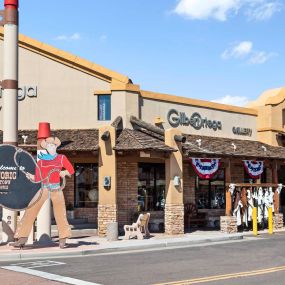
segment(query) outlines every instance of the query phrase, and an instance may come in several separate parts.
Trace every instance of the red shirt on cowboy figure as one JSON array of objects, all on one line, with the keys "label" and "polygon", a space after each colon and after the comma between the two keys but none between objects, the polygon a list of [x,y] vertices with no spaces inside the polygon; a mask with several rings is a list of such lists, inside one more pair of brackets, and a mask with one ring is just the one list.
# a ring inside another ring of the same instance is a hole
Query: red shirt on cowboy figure
[{"label": "red shirt on cowboy figure", "polygon": [[66,216],[65,200],[62,191],[60,183],[60,177],[71,176],[74,172],[74,168],[65,155],[57,154],[57,149],[61,143],[57,137],[50,137],[41,141],[41,147],[47,151],[47,153],[41,153],[38,158],[39,158],[36,169],[35,175],[28,173],[26,174],[27,178],[33,181],[42,181],[42,192],[36,203],[26,210],[24,215],[16,231],[15,236],[18,240],[12,245],[16,247],[23,247],[27,240],[33,224],[37,216],[39,211],[44,203],[48,198],[50,196],[53,206],[54,214],[58,228],[60,241],[60,246],[62,249],[65,245],[66,238],[71,237],[71,231]]}]

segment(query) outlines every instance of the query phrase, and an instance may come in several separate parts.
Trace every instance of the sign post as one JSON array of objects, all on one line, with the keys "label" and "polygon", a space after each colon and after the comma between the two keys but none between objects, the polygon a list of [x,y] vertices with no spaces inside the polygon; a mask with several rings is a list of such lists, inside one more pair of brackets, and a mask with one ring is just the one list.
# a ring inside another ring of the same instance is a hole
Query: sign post
[{"label": "sign post", "polygon": [[[2,23],[4,27],[4,43],[3,52],[4,56],[3,61],[3,79],[1,85],[3,92],[3,144],[17,145],[18,139],[18,99],[17,101],[18,93],[18,0],[4,0],[4,10]],[[16,227],[17,212],[8,210],[4,208],[3,210],[2,221],[3,232],[2,237],[2,242],[8,242],[14,240],[14,234]]]}]

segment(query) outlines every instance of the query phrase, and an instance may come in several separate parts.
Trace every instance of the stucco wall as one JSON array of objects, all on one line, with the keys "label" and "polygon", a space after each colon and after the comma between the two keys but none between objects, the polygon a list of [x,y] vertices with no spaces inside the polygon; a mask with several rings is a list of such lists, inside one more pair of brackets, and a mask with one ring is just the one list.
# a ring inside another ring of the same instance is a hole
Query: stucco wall
[{"label": "stucco wall", "polygon": [[[19,87],[32,85],[38,87],[38,94],[37,98],[30,98],[28,97],[24,100],[19,102],[19,129],[36,129],[39,121],[49,121],[54,129],[80,128],[84,129],[89,128],[94,128],[109,122],[97,122],[97,96],[94,96],[94,90],[110,90],[110,83],[85,73],[22,48],[19,48]],[[0,58],[3,58],[3,41],[0,40]],[[0,130],[2,127],[2,111],[0,111]],[[0,77],[2,80],[2,64],[0,64]],[[2,99],[0,99],[0,106],[2,106]]]},{"label": "stucco wall", "polygon": [[[168,121],[167,118],[168,111],[171,109],[175,109],[179,112],[185,112],[189,118],[193,113],[197,112],[201,115],[202,119],[221,121],[222,129],[214,131],[213,129],[207,128],[202,128],[199,130],[194,129],[192,126],[179,125],[180,130],[184,133],[193,134],[212,136],[225,137],[239,139],[256,140],[257,137],[256,132],[256,116],[249,115],[223,111],[181,104],[147,99],[143,98],[141,101],[141,115],[142,119],[153,124],[155,117],[161,117],[165,122],[163,125],[165,129],[170,128],[171,126]],[[252,136],[235,135],[232,130],[233,127],[237,127],[248,128],[252,129]]]}]

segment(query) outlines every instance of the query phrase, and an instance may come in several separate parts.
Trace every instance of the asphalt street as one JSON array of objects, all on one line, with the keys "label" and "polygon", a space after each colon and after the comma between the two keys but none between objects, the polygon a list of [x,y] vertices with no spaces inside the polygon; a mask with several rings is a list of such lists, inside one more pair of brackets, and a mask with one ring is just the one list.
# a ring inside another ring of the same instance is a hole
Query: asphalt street
[{"label": "asphalt street", "polygon": [[246,238],[242,241],[226,242],[186,248],[178,248],[150,251],[141,251],[68,258],[52,259],[47,265],[43,260],[41,264],[37,259],[31,263],[25,262],[5,263],[1,263],[0,266],[5,266],[10,265],[30,268],[42,272],[55,274],[104,285],[127,284],[137,285],[142,284],[207,284],[218,285],[225,284],[230,285],[239,284],[267,284],[276,285],[285,284],[285,233],[279,233],[272,236],[265,235],[254,238]]}]

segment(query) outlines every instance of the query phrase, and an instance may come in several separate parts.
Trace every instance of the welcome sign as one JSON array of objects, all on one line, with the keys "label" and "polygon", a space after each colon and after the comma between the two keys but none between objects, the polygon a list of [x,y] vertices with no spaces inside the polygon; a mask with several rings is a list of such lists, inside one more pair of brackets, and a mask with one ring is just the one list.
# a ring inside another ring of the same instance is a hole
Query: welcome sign
[{"label": "welcome sign", "polygon": [[32,182],[26,177],[26,173],[30,173],[34,174],[36,167],[36,163],[29,153],[19,148],[15,147],[11,145],[0,145],[0,205],[6,208],[14,210],[22,210],[28,208],[32,200],[41,188],[41,182],[36,183]]}]

